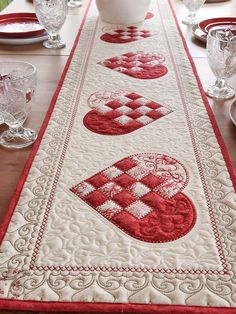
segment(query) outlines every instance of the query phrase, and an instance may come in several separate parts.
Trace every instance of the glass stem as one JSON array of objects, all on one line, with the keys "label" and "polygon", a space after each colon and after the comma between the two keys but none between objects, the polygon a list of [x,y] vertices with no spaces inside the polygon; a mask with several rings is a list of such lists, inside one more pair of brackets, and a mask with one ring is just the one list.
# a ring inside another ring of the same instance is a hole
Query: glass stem
[{"label": "glass stem", "polygon": [[216,83],[215,81],[215,86],[220,89],[225,88],[227,85],[226,80],[222,78],[217,78]]},{"label": "glass stem", "polygon": [[49,34],[49,38],[51,42],[59,41],[60,37],[59,39],[59,34],[54,34],[56,33],[52,34]]},{"label": "glass stem", "polygon": [[195,21],[196,19],[196,12],[194,11],[189,11],[188,16],[189,21]]}]

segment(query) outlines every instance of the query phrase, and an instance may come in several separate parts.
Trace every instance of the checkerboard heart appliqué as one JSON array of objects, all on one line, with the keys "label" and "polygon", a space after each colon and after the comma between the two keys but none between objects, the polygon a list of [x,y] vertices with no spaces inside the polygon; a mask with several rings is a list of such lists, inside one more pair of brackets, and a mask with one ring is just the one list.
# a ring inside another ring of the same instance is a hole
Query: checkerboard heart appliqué
[{"label": "checkerboard heart appliqu\u00e9", "polygon": [[84,125],[90,130],[99,134],[108,135],[121,135],[129,133],[141,128],[159,119],[172,112],[170,109],[156,102],[142,96],[140,94],[122,91],[115,91],[111,92],[107,91],[100,91],[91,95],[89,99],[89,106],[96,108],[88,112],[84,118]]},{"label": "checkerboard heart appliqu\u00e9", "polygon": [[113,70],[127,75],[139,79],[155,79],[164,76],[168,71],[166,67],[162,64],[165,60],[164,56],[160,54],[156,53],[147,53],[140,51],[138,52],[131,52],[127,53],[107,59],[98,63],[99,64]]},{"label": "checkerboard heart appliqu\u00e9", "polygon": [[194,206],[190,200],[185,194],[181,192],[187,184],[188,180],[188,175],[184,166],[177,160],[166,155],[150,153],[142,153],[127,157],[72,187],[70,190],[111,223],[111,227],[117,227],[130,236],[139,240],[146,242],[156,243],[172,241],[177,239],[183,236],[189,232],[195,223],[196,215]]},{"label": "checkerboard heart appliqu\u00e9", "polygon": [[104,41],[109,43],[113,43],[120,44],[127,43],[151,37],[151,36],[155,35],[155,32],[149,31],[151,30],[141,28],[137,26],[124,26],[121,28],[110,28],[112,29],[106,31],[100,38]]}]

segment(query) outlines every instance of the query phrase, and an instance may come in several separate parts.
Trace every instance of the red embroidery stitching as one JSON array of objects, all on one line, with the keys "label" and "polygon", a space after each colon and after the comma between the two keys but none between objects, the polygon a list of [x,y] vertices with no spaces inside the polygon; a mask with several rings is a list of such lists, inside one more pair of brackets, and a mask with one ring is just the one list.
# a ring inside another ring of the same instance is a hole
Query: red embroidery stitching
[{"label": "red embroidery stitching", "polygon": [[[194,207],[190,200],[184,194],[179,192],[187,185],[188,177],[186,169],[176,160],[168,156],[159,154],[137,154],[124,159],[107,168],[94,176],[74,186],[71,190],[74,193],[112,223],[131,236],[145,242],[157,243],[162,242],[173,241],[189,232],[195,223],[196,215]],[[99,179],[105,177],[110,181],[103,184],[106,180]],[[99,183],[95,181],[97,177]],[[92,182],[96,182],[92,187]]]},{"label": "red embroidery stitching", "polygon": [[153,79],[158,78],[165,75],[168,71],[166,67],[162,63],[166,60],[161,54],[153,53],[146,53],[141,51],[139,52],[131,52],[118,56],[107,59],[97,63],[99,64],[116,71],[136,78],[141,79]]},{"label": "red embroidery stitching", "polygon": [[220,271],[216,270],[210,270],[182,269],[174,269],[152,268],[148,268],[126,267],[113,267],[103,266],[99,267],[89,266],[33,266],[29,268],[33,270],[47,271],[49,270],[54,271],[52,270],[61,271],[87,271],[98,272],[102,271],[123,272],[136,272],[141,273],[145,272],[156,273],[161,273],[166,274],[164,273],[173,274],[197,274],[224,275],[228,274],[229,273],[225,270]]},{"label": "red embroidery stitching", "polygon": [[173,111],[156,102],[150,100],[136,93],[122,92],[112,92],[100,91],[90,96],[89,103],[92,107],[97,104],[96,108],[87,113],[84,119],[84,125],[90,130],[99,134],[112,135],[123,135],[134,131],[163,117]]}]

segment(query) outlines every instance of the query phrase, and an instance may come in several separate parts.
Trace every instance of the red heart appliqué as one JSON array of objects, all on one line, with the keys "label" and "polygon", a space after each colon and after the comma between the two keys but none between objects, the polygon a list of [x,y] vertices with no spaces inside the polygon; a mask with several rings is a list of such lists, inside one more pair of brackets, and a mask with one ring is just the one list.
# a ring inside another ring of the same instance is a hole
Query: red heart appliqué
[{"label": "red heart appliqu\u00e9", "polygon": [[160,54],[154,53],[146,53],[141,51],[139,52],[131,52],[118,56],[110,58],[98,63],[99,64],[104,66],[110,69],[130,76],[135,78],[142,79],[153,79],[158,78],[165,75],[168,71],[166,67],[162,64],[165,60],[164,56]]},{"label": "red heart appliqu\u00e9", "polygon": [[146,29],[143,29],[136,26],[130,26],[126,27],[124,26],[121,28],[112,30],[112,29],[104,34],[100,37],[101,39],[102,40],[106,42],[120,44],[127,43],[135,41],[142,39],[148,38],[154,35],[155,34]]},{"label": "red heart appliqu\u00e9", "polygon": [[143,153],[130,156],[119,161],[107,168],[71,188],[71,191],[84,201],[114,225],[119,228],[132,237],[145,242],[158,243],[172,241],[177,239],[188,233],[195,224],[196,216],[195,208],[189,198],[181,192],[187,184],[188,180],[188,175],[186,170],[182,164],[177,160],[166,155],[150,153]]},{"label": "red heart appliqu\u00e9", "polygon": [[154,13],[150,12],[147,12],[145,19],[148,20],[146,19],[150,19],[154,17]]},{"label": "red heart appliqu\u00e9", "polygon": [[165,107],[160,104],[142,96],[136,93],[132,93],[123,91],[116,91],[112,92],[104,91],[100,91],[91,95],[89,102],[90,106],[95,107],[94,109],[87,113],[84,119],[84,125],[90,130],[99,134],[108,135],[123,135],[134,131],[161,118],[162,117],[172,112],[169,108]]}]

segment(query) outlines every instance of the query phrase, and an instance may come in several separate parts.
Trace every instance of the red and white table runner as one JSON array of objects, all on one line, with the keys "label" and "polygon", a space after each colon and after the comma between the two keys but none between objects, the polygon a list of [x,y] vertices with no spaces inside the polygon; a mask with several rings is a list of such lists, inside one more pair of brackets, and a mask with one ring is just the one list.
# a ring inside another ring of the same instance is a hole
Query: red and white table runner
[{"label": "red and white table runner", "polygon": [[81,28],[37,142],[33,150],[1,231],[0,308],[57,311],[172,313],[232,313],[236,312],[235,279],[235,240],[236,180],[217,127],[196,73],[194,65],[184,42],[169,2],[165,0],[153,0],[150,10],[152,14],[144,23],[126,26],[104,24],[98,18],[95,3],[91,1],[84,18]]}]

